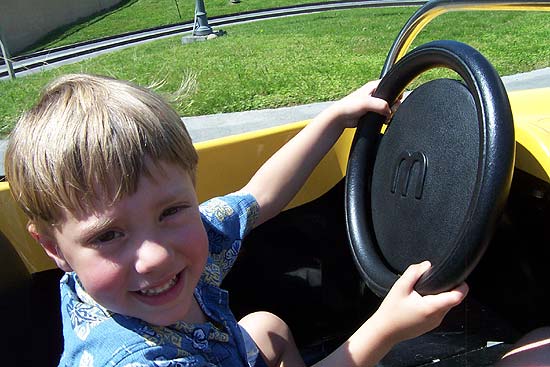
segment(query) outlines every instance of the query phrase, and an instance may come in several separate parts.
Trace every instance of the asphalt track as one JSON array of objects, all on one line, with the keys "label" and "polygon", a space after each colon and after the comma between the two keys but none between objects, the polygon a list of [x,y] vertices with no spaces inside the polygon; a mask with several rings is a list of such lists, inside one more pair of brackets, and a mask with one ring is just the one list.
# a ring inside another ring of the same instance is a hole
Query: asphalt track
[{"label": "asphalt track", "polygon": [[[182,23],[127,33],[56,48],[40,51],[11,58],[15,76],[21,76],[57,67],[61,65],[75,62],[105,53],[147,42],[151,42],[159,39],[181,35],[191,34],[194,24],[193,20]],[[329,11],[357,8],[392,7],[418,5],[419,7],[427,1],[413,0],[394,1],[390,0],[356,0],[352,1],[333,1],[251,11],[208,18],[210,26],[215,27],[226,25],[235,25],[249,22]],[[9,78],[7,66],[0,62],[0,80]]]}]

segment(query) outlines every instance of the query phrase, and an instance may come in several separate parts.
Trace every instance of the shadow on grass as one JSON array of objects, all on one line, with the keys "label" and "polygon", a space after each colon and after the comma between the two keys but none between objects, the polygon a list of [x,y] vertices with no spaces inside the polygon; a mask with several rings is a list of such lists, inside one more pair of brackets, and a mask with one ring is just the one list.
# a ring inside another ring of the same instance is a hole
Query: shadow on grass
[{"label": "shadow on grass", "polygon": [[18,56],[33,52],[44,50],[52,41],[61,41],[89,26],[100,21],[109,16],[129,7],[139,1],[137,0],[122,0],[117,5],[78,19],[72,23],[59,27],[14,56]]}]

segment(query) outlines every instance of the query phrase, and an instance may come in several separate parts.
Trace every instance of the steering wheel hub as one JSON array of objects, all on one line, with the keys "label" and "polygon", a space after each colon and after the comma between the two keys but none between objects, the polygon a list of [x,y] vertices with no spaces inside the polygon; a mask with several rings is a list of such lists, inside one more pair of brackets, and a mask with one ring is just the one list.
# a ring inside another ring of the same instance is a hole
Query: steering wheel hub
[{"label": "steering wheel hub", "polygon": [[397,111],[384,134],[380,132],[384,118],[371,112],[358,125],[349,159],[346,187],[346,216],[350,241],[356,265],[368,286],[380,296],[385,295],[399,276],[409,265],[429,259],[433,267],[417,283],[416,290],[423,294],[430,294],[452,289],[464,280],[479,261],[486,248],[491,234],[506,200],[512,176],[515,148],[512,114],[505,89],[496,71],[482,55],[467,45],[452,41],[437,41],[419,47],[407,55],[390,70],[380,83],[375,95],[392,103],[413,79],[426,70],[440,66],[452,69],[462,77],[463,82],[447,79],[434,80],[419,87],[408,96]]}]

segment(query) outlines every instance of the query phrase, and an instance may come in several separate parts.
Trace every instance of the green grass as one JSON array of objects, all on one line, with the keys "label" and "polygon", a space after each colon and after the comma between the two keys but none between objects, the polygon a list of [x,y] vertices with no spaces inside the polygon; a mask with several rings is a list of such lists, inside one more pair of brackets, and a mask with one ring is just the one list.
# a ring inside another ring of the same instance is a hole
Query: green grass
[{"label": "green grass", "polygon": [[[34,51],[62,46],[118,34],[184,22],[194,21],[195,1],[187,0],[123,0],[116,8],[95,14],[85,19],[81,19],[75,23],[58,29],[28,48],[25,52]],[[205,6],[208,17],[230,14],[260,9],[288,6],[296,4],[297,0],[244,0],[236,5],[227,0],[205,0]],[[306,3],[319,2],[319,0],[299,0],[299,3]]]},{"label": "green grass", "polygon": [[[252,23],[224,28],[229,34],[215,40],[182,46],[179,37],[161,40],[127,49],[56,69],[0,83],[0,131],[6,133],[10,131],[17,116],[35,101],[41,88],[56,75],[72,72],[86,72],[110,75],[145,85],[165,79],[161,92],[175,91],[184,77],[190,74],[196,75],[197,88],[192,96],[177,108],[182,115],[196,115],[285,106],[338,99],[368,80],[378,77],[384,60],[396,34],[415,8],[389,8],[385,9],[361,9],[330,12]],[[419,36],[415,45],[435,39],[455,39],[473,45],[495,65],[501,76],[550,66],[550,50],[548,46],[550,27],[547,14],[535,13],[449,13],[435,20]]]}]

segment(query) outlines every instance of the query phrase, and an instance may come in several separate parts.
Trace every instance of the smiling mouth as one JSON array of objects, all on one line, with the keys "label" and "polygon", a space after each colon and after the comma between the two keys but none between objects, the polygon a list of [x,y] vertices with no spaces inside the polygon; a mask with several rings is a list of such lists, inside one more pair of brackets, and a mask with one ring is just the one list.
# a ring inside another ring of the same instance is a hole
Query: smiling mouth
[{"label": "smiling mouth", "polygon": [[173,288],[177,283],[180,275],[179,273],[174,276],[174,277],[164,284],[157,287],[147,289],[138,291],[139,294],[147,296],[157,296],[166,292]]}]

